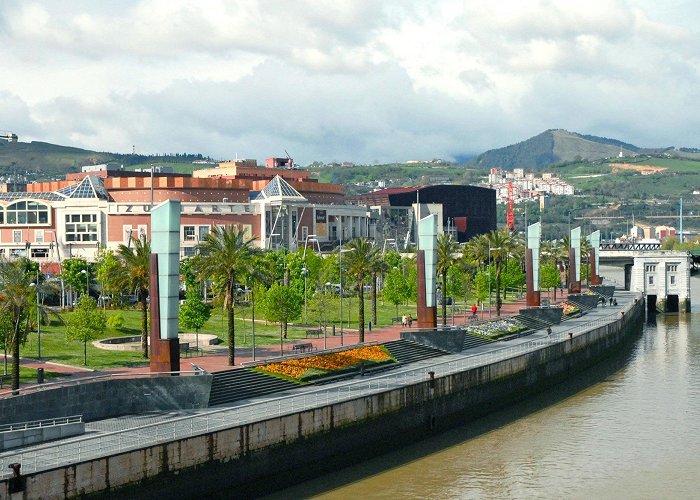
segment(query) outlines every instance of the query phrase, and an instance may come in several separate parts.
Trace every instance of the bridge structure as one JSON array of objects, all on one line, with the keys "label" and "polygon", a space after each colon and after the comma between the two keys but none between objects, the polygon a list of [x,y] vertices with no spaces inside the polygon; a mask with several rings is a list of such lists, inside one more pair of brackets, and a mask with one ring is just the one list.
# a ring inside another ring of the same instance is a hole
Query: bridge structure
[{"label": "bridge structure", "polygon": [[661,243],[602,243],[599,248],[599,262],[624,268],[625,282],[625,289],[643,293],[646,299],[648,309],[664,312],[690,312],[691,304],[690,281],[691,270],[695,264],[700,263],[700,254],[696,256],[686,251],[661,250]]}]

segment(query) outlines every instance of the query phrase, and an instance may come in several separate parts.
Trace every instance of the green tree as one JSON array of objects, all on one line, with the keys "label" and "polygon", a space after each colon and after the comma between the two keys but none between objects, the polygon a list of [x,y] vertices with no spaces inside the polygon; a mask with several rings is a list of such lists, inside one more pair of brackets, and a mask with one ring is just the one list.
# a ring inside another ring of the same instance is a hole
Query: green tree
[{"label": "green tree", "polygon": [[507,261],[513,248],[514,240],[511,233],[506,227],[502,229],[488,233],[487,238],[489,245],[488,256],[490,261],[494,263],[495,269],[496,308],[496,315],[500,316],[502,302],[501,299],[501,278],[503,266]]},{"label": "green tree", "polygon": [[303,298],[294,288],[289,287],[275,283],[266,292],[263,299],[263,312],[264,316],[267,321],[280,323],[280,348],[281,356],[283,353],[283,340],[284,338],[283,325],[299,317],[301,313]]},{"label": "green tree", "polygon": [[184,302],[179,308],[179,324],[181,328],[189,330],[194,329],[196,336],[196,343],[197,349],[199,349],[198,336],[199,331],[209,319],[211,315],[211,306],[201,299],[199,291],[195,285],[187,289],[186,294],[186,298]]},{"label": "green tree", "polygon": [[101,251],[98,257],[95,270],[97,279],[101,286],[101,296],[110,295],[113,301],[123,292],[123,281],[121,277],[123,270],[122,263],[115,253],[109,249],[105,251]]},{"label": "green tree", "polygon": [[377,287],[378,277],[384,274],[388,268],[386,261],[380,253],[377,253],[374,259],[372,260],[370,269],[371,273],[371,286],[370,291],[371,313],[371,320],[375,326],[377,323]]},{"label": "green tree", "polygon": [[91,268],[90,264],[84,259],[80,258],[73,258],[69,259],[63,260],[62,265],[61,275],[66,286],[70,286],[76,295],[71,298],[73,303],[77,302],[77,296],[86,292],[88,282],[85,273],[93,273],[92,276],[94,277],[94,272]]},{"label": "green tree", "polygon": [[540,288],[545,289],[554,289],[554,300],[556,300],[556,288],[560,285],[561,281],[560,271],[556,265],[552,263],[545,263],[540,266]]},{"label": "green tree", "polygon": [[131,247],[123,244],[119,245],[117,254],[123,266],[123,271],[120,275],[120,286],[128,290],[136,295],[141,307],[141,338],[142,354],[143,358],[148,358],[148,304],[147,300],[150,283],[150,263],[151,247],[150,242],[144,234],[138,238],[133,236],[131,242]]},{"label": "green tree", "polygon": [[343,259],[343,263],[346,269],[347,276],[355,281],[355,285],[358,299],[358,316],[359,342],[363,344],[365,331],[364,291],[364,287],[371,275],[371,271],[374,266],[373,262],[379,254],[378,249],[374,247],[368,239],[364,238],[358,238],[345,245],[346,249],[350,250]]},{"label": "green tree", "polygon": [[325,331],[327,331],[327,327],[333,314],[334,304],[333,295],[326,290],[322,289],[317,291],[309,301],[308,306],[308,313],[311,320],[323,326]]},{"label": "green tree", "polygon": [[34,276],[26,270],[22,260],[9,261],[0,256],[0,315],[6,316],[11,319],[12,325],[9,335],[5,340],[11,346],[12,356],[12,389],[17,393],[19,389],[19,379],[20,345],[26,341],[30,328],[29,311],[36,296],[35,289],[31,286]]},{"label": "green tree", "polygon": [[442,316],[443,326],[447,326],[447,299],[448,295],[447,278],[449,269],[456,262],[455,254],[459,251],[459,247],[456,241],[450,235],[443,233],[438,236],[437,241],[437,261],[436,270],[441,279],[442,303]]},{"label": "green tree", "polygon": [[97,308],[96,301],[85,293],[80,299],[74,311],[66,321],[66,337],[68,341],[81,341],[84,345],[84,365],[87,365],[87,343],[98,338],[104,334],[107,326],[107,320],[104,312]]},{"label": "green tree", "polygon": [[195,260],[195,272],[200,280],[213,280],[217,294],[223,301],[223,305],[227,314],[228,362],[232,367],[235,363],[235,311],[234,307],[237,285],[245,280],[246,276],[251,274],[254,250],[252,246],[254,240],[246,237],[245,231],[234,226],[230,225],[226,227],[214,226],[199,245],[200,256]]},{"label": "green tree", "polygon": [[388,271],[385,277],[383,291],[384,299],[395,305],[396,309],[396,317],[398,317],[398,306],[408,298],[409,293],[408,284],[401,269],[394,267]]},{"label": "green tree", "polygon": [[520,261],[511,257],[503,267],[502,276],[502,284],[504,291],[504,297],[508,288],[512,289],[517,288],[525,284],[525,274],[522,269]]}]

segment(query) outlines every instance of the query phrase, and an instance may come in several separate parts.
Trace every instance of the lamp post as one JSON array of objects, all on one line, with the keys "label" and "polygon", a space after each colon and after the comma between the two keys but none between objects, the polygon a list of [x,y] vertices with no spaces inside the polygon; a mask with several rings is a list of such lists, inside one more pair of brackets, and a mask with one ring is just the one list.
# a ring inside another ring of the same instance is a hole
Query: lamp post
[{"label": "lamp post", "polygon": [[342,265],[342,254],[344,253],[353,251],[353,249],[343,249],[341,243],[341,247],[339,251],[339,277],[340,291],[339,289],[340,297],[340,326],[341,346],[343,346],[344,341],[343,332],[344,334],[343,325],[343,287],[342,274],[343,270]]},{"label": "lamp post", "polygon": [[86,278],[86,294],[89,295],[89,273],[88,269],[84,269],[80,271],[80,274],[85,274]]},{"label": "lamp post", "polygon": [[[309,270],[306,266],[306,261],[305,259],[307,247],[309,241],[314,241],[318,244],[315,234],[311,234],[306,236],[304,247],[303,258],[303,262],[304,266],[302,269],[302,273],[304,277],[304,323],[306,324],[308,320],[307,317],[307,278],[309,274]],[[320,250],[320,244],[319,246],[319,252]]]},{"label": "lamp post", "polygon": [[492,316],[492,309],[491,288],[491,275],[490,270],[491,256],[491,252],[494,251],[499,250],[502,248],[500,247],[491,248],[489,243],[488,257],[489,273],[488,285],[489,283],[489,318],[493,317]]},{"label": "lamp post", "polygon": [[36,298],[37,320],[37,333],[38,337],[37,348],[37,356],[40,361],[42,357],[41,354],[41,324],[40,301],[39,278],[39,271],[37,271],[37,279],[36,283],[32,283],[28,286],[34,287],[36,292]]}]

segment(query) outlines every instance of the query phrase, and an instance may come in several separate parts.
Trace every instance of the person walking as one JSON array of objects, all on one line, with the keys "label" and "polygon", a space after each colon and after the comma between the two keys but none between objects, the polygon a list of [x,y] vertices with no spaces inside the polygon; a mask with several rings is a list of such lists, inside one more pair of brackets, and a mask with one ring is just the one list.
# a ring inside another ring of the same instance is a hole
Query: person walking
[{"label": "person walking", "polygon": [[471,305],[472,319],[476,319],[477,318],[477,314],[478,308],[476,304]]}]

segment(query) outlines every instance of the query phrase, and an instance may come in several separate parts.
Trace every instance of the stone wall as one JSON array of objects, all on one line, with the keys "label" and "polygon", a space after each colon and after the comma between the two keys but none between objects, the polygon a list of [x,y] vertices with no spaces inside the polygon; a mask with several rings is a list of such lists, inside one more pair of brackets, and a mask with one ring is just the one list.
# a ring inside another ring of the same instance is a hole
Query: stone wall
[{"label": "stone wall", "polygon": [[13,397],[0,399],[0,424],[82,415],[85,422],[130,414],[154,411],[207,408],[213,375],[204,374],[195,376],[139,378],[113,378],[29,393]]}]

